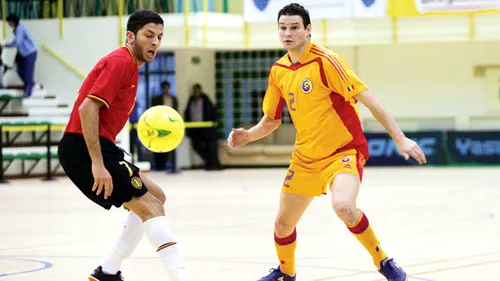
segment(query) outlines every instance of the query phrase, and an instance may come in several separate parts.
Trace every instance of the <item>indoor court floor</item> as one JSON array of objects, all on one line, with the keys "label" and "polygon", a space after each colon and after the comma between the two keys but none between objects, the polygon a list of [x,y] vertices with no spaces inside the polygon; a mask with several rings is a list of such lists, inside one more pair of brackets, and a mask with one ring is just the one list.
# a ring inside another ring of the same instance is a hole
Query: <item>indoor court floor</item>
[{"label": "indoor court floor", "polygon": [[[367,215],[385,251],[410,273],[409,280],[434,281],[500,281],[500,168],[440,168],[424,167],[402,168],[377,168],[367,167],[357,206]],[[254,281],[267,274],[269,269],[277,265],[273,239],[273,222],[278,206],[280,187],[286,172],[284,168],[267,169],[228,169],[218,172],[188,171],[173,175],[149,171],[149,176],[163,187],[167,195],[167,215],[185,258],[192,281]],[[128,213],[123,209],[114,209],[108,212],[88,201],[64,176],[53,181],[34,179],[13,180],[0,186],[0,279],[7,281],[68,281],[87,280],[87,276],[108,254],[122,227],[121,223]],[[333,212],[329,194],[315,199],[298,224],[297,253],[297,281],[370,281],[383,280],[375,270],[370,257]],[[144,238],[130,259],[124,262],[122,269],[125,281],[142,281],[169,280],[148,240]]]}]

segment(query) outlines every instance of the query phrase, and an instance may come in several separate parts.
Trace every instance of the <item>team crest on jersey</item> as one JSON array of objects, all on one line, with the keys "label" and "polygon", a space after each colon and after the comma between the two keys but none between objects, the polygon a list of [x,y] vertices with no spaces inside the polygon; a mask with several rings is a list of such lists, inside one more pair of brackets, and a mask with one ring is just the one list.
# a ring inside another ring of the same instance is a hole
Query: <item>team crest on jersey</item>
[{"label": "team crest on jersey", "polygon": [[305,94],[309,94],[312,90],[313,89],[313,85],[311,81],[307,78],[305,78],[302,82],[301,86],[302,90]]},{"label": "team crest on jersey", "polygon": [[351,157],[350,156],[346,156],[342,158],[341,161],[343,163],[347,163],[351,162]]},{"label": "team crest on jersey", "polygon": [[141,179],[138,177],[133,177],[131,180],[131,184],[137,189],[141,189],[143,184]]}]

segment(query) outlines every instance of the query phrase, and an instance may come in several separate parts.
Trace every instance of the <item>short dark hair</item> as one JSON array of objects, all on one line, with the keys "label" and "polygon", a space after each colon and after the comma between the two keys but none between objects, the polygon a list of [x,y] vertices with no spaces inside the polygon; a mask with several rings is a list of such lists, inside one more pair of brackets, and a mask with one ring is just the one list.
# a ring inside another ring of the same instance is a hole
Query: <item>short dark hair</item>
[{"label": "short dark hair", "polygon": [[285,6],[280,10],[278,14],[277,20],[279,23],[279,18],[283,15],[289,16],[293,16],[297,15],[301,17],[303,21],[304,27],[305,29],[310,23],[311,25],[311,22],[308,10],[306,9],[301,5],[297,3],[292,3]]},{"label": "short dark hair", "polygon": [[6,17],[6,21],[8,22],[12,22],[16,25],[18,24],[20,20],[18,16],[14,14],[10,13],[12,14],[10,14]]},{"label": "short dark hair", "polygon": [[170,83],[167,81],[163,81],[161,84],[161,86],[162,88],[166,86],[169,86],[170,88]]},{"label": "short dark hair", "polygon": [[149,10],[141,10],[134,12],[129,18],[127,24],[127,31],[131,31],[135,34],[144,26],[150,23],[159,24],[164,24],[163,20],[159,14],[153,11]]}]

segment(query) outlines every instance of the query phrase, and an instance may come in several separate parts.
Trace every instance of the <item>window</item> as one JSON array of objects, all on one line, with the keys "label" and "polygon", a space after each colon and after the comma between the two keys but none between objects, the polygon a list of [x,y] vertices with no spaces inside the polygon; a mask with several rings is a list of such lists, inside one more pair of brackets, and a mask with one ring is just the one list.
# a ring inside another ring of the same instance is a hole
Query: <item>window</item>
[{"label": "window", "polygon": [[161,87],[161,83],[165,81],[169,82],[171,86],[171,93],[174,97],[176,94],[175,59],[174,52],[160,52],[153,61],[142,67],[139,71],[139,81],[137,95],[137,108],[139,116],[151,105],[151,99],[153,96],[160,95],[162,90]]}]

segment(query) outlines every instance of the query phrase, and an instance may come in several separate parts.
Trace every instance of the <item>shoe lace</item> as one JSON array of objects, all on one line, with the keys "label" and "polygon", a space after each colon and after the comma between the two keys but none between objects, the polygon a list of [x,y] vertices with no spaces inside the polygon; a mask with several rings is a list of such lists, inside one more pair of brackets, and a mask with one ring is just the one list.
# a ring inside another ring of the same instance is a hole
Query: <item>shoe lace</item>
[{"label": "shoe lace", "polygon": [[393,263],[393,258],[387,258],[389,259],[384,260],[382,264],[384,266],[390,265],[388,266],[392,267]]},{"label": "shoe lace", "polygon": [[[269,271],[270,274],[274,273],[274,272],[278,270],[275,268],[271,268]],[[265,276],[258,280],[259,281],[263,281],[268,280],[265,278],[269,276],[270,275],[266,276]]]}]

